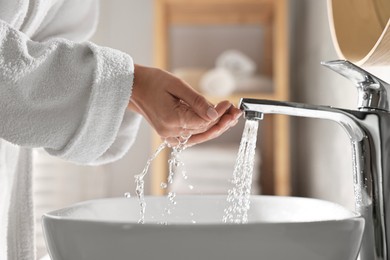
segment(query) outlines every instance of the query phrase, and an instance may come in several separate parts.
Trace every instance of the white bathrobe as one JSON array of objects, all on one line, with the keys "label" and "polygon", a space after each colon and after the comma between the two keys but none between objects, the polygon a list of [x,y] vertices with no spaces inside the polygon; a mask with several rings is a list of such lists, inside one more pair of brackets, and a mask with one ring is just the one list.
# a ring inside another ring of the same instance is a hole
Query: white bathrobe
[{"label": "white bathrobe", "polygon": [[118,51],[83,41],[90,37],[95,29],[98,11],[98,3],[93,0],[0,0],[0,260],[31,260],[35,258],[34,245],[32,182],[32,147],[42,147],[52,155],[81,164],[98,164],[112,161],[124,155],[132,143],[139,125],[140,117],[126,110],[131,93],[134,67],[131,57]]}]

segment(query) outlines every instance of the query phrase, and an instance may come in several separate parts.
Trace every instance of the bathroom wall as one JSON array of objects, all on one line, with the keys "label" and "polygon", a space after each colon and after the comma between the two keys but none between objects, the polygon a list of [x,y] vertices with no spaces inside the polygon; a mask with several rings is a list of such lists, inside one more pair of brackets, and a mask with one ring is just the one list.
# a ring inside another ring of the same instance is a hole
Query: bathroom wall
[{"label": "bathroom wall", "polygon": [[[345,108],[355,108],[357,97],[355,87],[345,78],[321,66],[319,62],[338,58],[333,46],[328,23],[327,8],[327,1],[323,0],[318,1],[304,0],[291,0],[292,11],[291,24],[291,82],[292,88],[291,97],[293,101],[319,105],[327,105]],[[336,123],[322,120],[294,118],[293,123],[292,153],[294,165],[293,173],[294,194],[325,199],[337,202],[354,209],[353,195],[351,149],[349,140],[345,132]]]}]

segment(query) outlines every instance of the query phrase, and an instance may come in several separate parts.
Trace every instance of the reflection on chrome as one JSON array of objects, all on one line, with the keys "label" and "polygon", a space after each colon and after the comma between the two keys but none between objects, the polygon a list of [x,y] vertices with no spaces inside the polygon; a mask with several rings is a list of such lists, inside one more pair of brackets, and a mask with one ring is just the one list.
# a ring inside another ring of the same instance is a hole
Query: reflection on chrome
[{"label": "reflection on chrome", "polygon": [[323,106],[319,106],[296,103],[242,98],[238,107],[244,111],[245,119],[260,120],[267,114],[280,114],[293,116],[326,119],[336,122],[345,130],[351,141],[352,146],[354,185],[356,209],[365,219],[365,228],[360,255],[360,260],[386,260],[389,256],[388,249],[390,245],[387,237],[390,232],[390,223],[386,223],[390,215],[390,175],[390,115],[389,111],[390,91],[390,85],[371,74],[349,62],[337,61],[324,62],[323,65],[339,73],[354,82],[359,92],[357,110],[349,110]]}]

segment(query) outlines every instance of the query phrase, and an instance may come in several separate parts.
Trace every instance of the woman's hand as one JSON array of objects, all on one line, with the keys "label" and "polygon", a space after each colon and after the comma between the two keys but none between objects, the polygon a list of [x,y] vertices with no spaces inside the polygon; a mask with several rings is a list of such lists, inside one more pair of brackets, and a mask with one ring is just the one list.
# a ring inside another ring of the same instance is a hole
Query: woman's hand
[{"label": "woman's hand", "polygon": [[227,101],[223,101],[215,106],[210,103],[186,83],[168,72],[159,69],[135,65],[135,72],[133,90],[129,108],[143,115],[162,138],[167,139],[174,137],[191,137],[188,141],[188,145],[199,143],[212,139],[220,135],[236,123],[242,112]]},{"label": "woman's hand", "polygon": [[[188,141],[186,145],[190,146],[210,140],[218,137],[225,132],[230,128],[234,126],[238,123],[238,120],[242,113],[239,109],[235,108],[229,101],[223,101],[216,106],[219,115],[221,115],[218,120],[214,121],[215,124],[210,125],[210,128],[200,133],[192,135]],[[226,111],[223,114],[222,111]]]}]

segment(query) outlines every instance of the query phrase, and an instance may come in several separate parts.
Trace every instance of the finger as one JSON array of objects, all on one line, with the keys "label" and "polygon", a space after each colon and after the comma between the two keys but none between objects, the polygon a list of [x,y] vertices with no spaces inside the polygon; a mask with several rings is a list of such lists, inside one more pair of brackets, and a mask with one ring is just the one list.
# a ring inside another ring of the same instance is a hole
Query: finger
[{"label": "finger", "polygon": [[229,114],[233,112],[228,112],[231,108],[235,108],[234,107],[229,101],[223,101],[219,103],[218,103],[215,108],[219,117],[215,120],[210,122],[206,122],[202,119],[196,114],[187,106],[188,107],[182,107],[183,115],[180,117],[186,120],[185,121],[180,124],[191,133],[189,134],[198,134],[206,131],[219,122],[220,118],[225,114],[229,113]]},{"label": "finger", "polygon": [[226,112],[230,114],[233,116],[234,120],[237,120],[242,116],[243,112],[239,109],[233,106],[232,106],[228,109],[230,110]]},{"label": "finger", "polygon": [[223,123],[223,121],[221,122],[219,122],[223,116],[224,120],[233,121],[237,120],[241,115],[242,114],[241,110],[240,110],[236,108],[228,101],[222,101],[216,105],[216,109],[218,113],[219,117],[218,120],[215,121],[209,124],[209,128],[218,123]]},{"label": "finger", "polygon": [[216,120],[218,118],[218,114],[216,110],[212,104],[206,100],[207,99],[198,93],[186,83],[184,81],[180,81],[176,86],[172,86],[172,89],[170,90],[170,94],[178,98],[188,104],[189,107],[200,117],[205,120],[210,121]]},{"label": "finger", "polygon": [[225,114],[220,120],[219,122],[205,132],[191,136],[192,137],[188,140],[187,145],[190,146],[197,144],[202,143],[207,141],[218,137],[228,130],[230,128],[236,125],[238,121],[233,115],[229,114]]},{"label": "finger", "polygon": [[[207,131],[218,123],[220,127],[227,124],[237,120],[242,114],[241,110],[236,108],[228,101],[222,101],[216,105],[216,109],[219,117],[217,120],[211,122],[207,122],[201,118],[196,114],[186,105],[181,103],[182,108],[179,108],[178,116],[179,120],[171,120],[167,119],[160,121],[155,119],[154,122],[159,122],[159,124],[153,125],[159,135],[163,138],[167,138],[171,137],[176,138],[185,138],[186,136],[197,135],[203,133]],[[220,123],[221,117],[223,119]]]},{"label": "finger", "polygon": [[234,107],[229,101],[225,100],[226,101],[222,101],[215,106],[215,108],[218,114],[218,118],[220,117],[228,111],[233,107]]},{"label": "finger", "polygon": [[178,115],[179,121],[176,122],[171,120],[161,121],[161,125],[154,127],[162,138],[175,137],[181,137],[185,136],[196,135],[207,131],[220,121],[221,117],[223,116],[225,120],[231,121],[236,120],[241,113],[241,111],[237,109],[228,101],[223,101],[218,103],[215,108],[218,114],[218,119],[211,122],[207,122],[201,118],[195,113],[186,104],[182,103],[178,103]]}]

